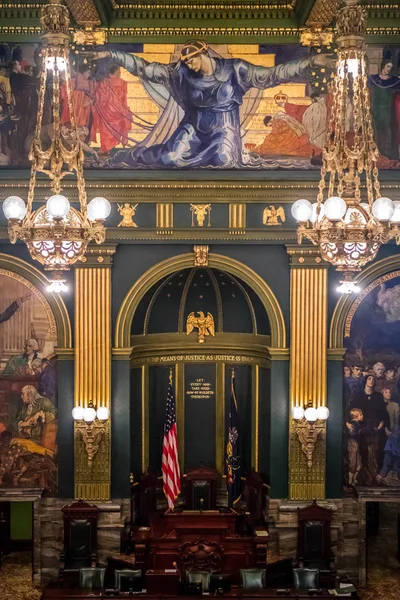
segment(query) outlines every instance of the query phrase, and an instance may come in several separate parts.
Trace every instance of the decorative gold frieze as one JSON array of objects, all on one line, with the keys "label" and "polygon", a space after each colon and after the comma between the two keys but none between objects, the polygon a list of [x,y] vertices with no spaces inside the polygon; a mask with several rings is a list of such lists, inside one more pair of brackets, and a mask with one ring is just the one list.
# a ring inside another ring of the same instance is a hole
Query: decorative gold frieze
[{"label": "decorative gold frieze", "polygon": [[[96,267],[82,268],[75,268],[75,406],[88,407],[90,401],[99,406],[110,407],[111,387],[111,268],[100,268]],[[93,437],[91,441],[89,433],[83,434],[81,424],[75,423],[75,497],[90,500],[109,499],[111,465],[110,456],[110,426],[108,420],[103,435],[98,436],[98,430],[93,430]],[[101,491],[107,493],[101,498],[88,496],[91,490],[97,494]],[[88,459],[88,448],[92,459]],[[82,495],[84,490],[86,495]]]},{"label": "decorative gold frieze", "polygon": [[196,317],[194,312],[190,313],[187,318],[186,327],[186,334],[189,335],[194,329],[198,329],[198,343],[205,343],[205,337],[210,335],[214,337],[215,335],[215,329],[214,318],[209,311],[205,317],[204,312],[198,311],[198,317]]},{"label": "decorative gold frieze", "polygon": [[210,227],[211,225],[210,217],[211,213],[211,203],[208,204],[190,204],[190,208],[192,215],[192,221],[191,226],[194,227],[197,225],[199,227],[203,227],[207,216],[207,226]]},{"label": "decorative gold frieze", "polygon": [[302,451],[307,460],[307,466],[310,470],[313,465],[313,456],[317,441],[320,436],[324,440],[326,428],[325,423],[320,421],[316,422],[308,422],[304,417],[301,421],[293,421],[292,426],[294,428],[301,446]]},{"label": "decorative gold frieze", "polygon": [[194,266],[197,267],[207,267],[208,265],[208,260],[209,246],[205,245],[195,245],[194,248]]},{"label": "decorative gold frieze", "polygon": [[[229,203],[229,225],[230,233],[238,233],[234,230],[244,230],[246,226],[246,203]],[[244,231],[239,231],[240,234],[244,233]]]},{"label": "decorative gold frieze", "polygon": [[[292,265],[290,281],[291,352],[290,369],[290,407],[311,405],[316,408],[326,405],[327,318],[327,268],[320,266],[320,268],[306,266],[300,262],[296,265]],[[289,431],[289,490],[291,499],[303,499],[324,498],[325,490],[325,438],[319,423],[315,431],[307,430],[304,422],[296,423],[290,418]],[[316,255],[296,253],[296,248],[288,248],[291,258],[314,260]],[[326,425],[320,425],[324,430]]]},{"label": "decorative gold frieze", "polygon": [[273,226],[280,225],[285,222],[286,218],[284,208],[279,205],[277,209],[272,204],[264,209],[262,221],[264,225],[269,226]]},{"label": "decorative gold frieze", "polygon": [[314,46],[318,47],[325,46],[330,46],[333,42],[333,30],[325,29],[327,28],[322,29],[322,27],[311,27],[311,28],[303,30],[300,35],[300,41],[301,45],[306,46]]},{"label": "decorative gold frieze", "polygon": [[137,227],[137,224],[133,221],[133,217],[135,216],[138,205],[138,202],[134,205],[129,203],[124,203],[123,205],[117,204],[119,214],[122,216],[122,219],[118,225],[118,227]]},{"label": "decorative gold frieze", "polygon": [[83,30],[78,30],[74,32],[73,36],[73,40],[77,45],[84,46],[100,46],[106,44],[107,40],[107,31],[103,29],[94,29],[91,27],[87,27]]},{"label": "decorative gold frieze", "polygon": [[169,203],[157,203],[156,208],[156,226],[158,230],[156,234],[172,234],[173,222],[173,203],[167,202]]}]

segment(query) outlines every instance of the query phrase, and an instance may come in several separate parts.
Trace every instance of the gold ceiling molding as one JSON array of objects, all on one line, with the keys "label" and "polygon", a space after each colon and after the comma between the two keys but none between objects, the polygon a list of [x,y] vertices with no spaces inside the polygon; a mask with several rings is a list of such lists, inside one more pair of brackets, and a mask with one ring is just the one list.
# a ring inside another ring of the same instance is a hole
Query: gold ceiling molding
[{"label": "gold ceiling molding", "polygon": [[[48,303],[52,314],[54,318],[57,331],[57,343],[60,348],[72,348],[72,335],[70,322],[66,306],[59,294],[46,293],[44,297],[44,302]],[[41,292],[44,289],[49,285],[49,281],[37,268],[14,256],[0,253],[0,268],[16,274],[21,277]]]},{"label": "gold ceiling molding", "polygon": [[[143,296],[152,286],[165,277],[179,270],[193,267],[193,253],[177,255],[173,258],[165,260],[155,265],[139,277],[126,296],[121,306],[117,317],[115,329],[115,348],[126,348],[130,346],[131,326],[134,314]],[[286,329],[282,311],[276,297],[267,283],[254,271],[246,265],[229,257],[217,254],[209,253],[209,268],[216,268],[235,276],[247,283],[259,297],[267,313],[270,322],[271,332],[271,345],[276,348],[286,348]]]},{"label": "gold ceiling molding", "polygon": [[166,0],[163,2],[154,3],[150,1],[136,2],[115,2],[115,0],[111,0],[113,8],[118,9],[145,10],[176,10],[180,11],[185,10],[209,10],[237,11],[244,10],[248,11],[263,10],[290,10],[294,8],[296,4],[296,0],[289,2],[261,2],[257,3],[249,2],[244,2],[240,0],[236,2],[227,2],[224,0],[217,0],[210,5],[209,3],[192,2],[180,3],[173,1]]},{"label": "gold ceiling molding", "polygon": [[66,4],[71,13],[75,20],[78,25],[89,26],[93,27],[101,25],[101,20],[96,6],[93,0],[66,0]]},{"label": "gold ceiling molding", "polygon": [[[342,295],[339,299],[335,307],[332,317],[329,336],[329,349],[342,349],[346,332],[349,328],[348,320],[356,310],[352,311],[352,308],[355,304],[357,309],[359,303],[357,298],[351,295]],[[366,289],[377,279],[388,274],[392,271],[396,270],[400,268],[400,255],[397,254],[375,262],[361,272],[357,279],[357,283],[363,290],[360,294],[365,296]],[[387,279],[391,279],[390,275]]]},{"label": "gold ceiling molding", "polygon": [[183,35],[192,37],[217,36],[224,36],[239,37],[244,36],[248,37],[271,36],[298,36],[301,30],[296,27],[210,27],[195,27],[179,26],[177,27],[123,27],[119,28],[111,27],[108,30],[109,36],[119,37],[124,36],[141,36],[145,37],[152,36],[157,37]]},{"label": "gold ceiling molding", "polygon": [[331,23],[342,4],[342,0],[315,0],[315,1],[306,22],[306,26],[329,26]]}]

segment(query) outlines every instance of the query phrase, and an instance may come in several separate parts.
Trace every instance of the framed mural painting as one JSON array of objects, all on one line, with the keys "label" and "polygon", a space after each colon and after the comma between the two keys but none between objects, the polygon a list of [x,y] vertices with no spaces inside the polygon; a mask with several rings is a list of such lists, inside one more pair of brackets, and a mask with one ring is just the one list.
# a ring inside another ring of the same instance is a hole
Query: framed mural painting
[{"label": "framed mural painting", "polygon": [[20,276],[5,270],[0,270],[0,287],[2,291],[0,301],[0,487],[42,487],[47,494],[55,494],[57,490],[57,384],[55,348],[57,344],[55,321],[49,306],[43,294]]},{"label": "framed mural painting", "polygon": [[[70,61],[73,80],[73,99],[77,125],[87,168],[160,171],[173,170],[225,169],[258,171],[279,169],[318,170],[321,165],[321,157],[331,105],[330,88],[335,62],[335,47],[303,47],[299,45],[208,44],[200,39],[180,44],[109,44],[88,52],[76,47]],[[0,167],[27,167],[29,149],[33,139],[37,112],[41,50],[37,44],[0,44]],[[399,169],[400,111],[399,47],[374,47],[369,56],[370,73],[369,82],[376,140],[381,153],[379,168]],[[60,112],[63,139],[67,146],[71,134],[71,125],[64,84]],[[45,97],[42,139],[50,144],[52,135],[49,103]],[[351,118],[348,119],[349,136],[353,135]]]},{"label": "framed mural painting", "polygon": [[365,289],[353,304],[347,322],[345,343],[347,348],[344,367],[344,394],[345,486],[368,486],[381,485],[400,486],[400,275],[400,271],[395,271],[376,280]]}]

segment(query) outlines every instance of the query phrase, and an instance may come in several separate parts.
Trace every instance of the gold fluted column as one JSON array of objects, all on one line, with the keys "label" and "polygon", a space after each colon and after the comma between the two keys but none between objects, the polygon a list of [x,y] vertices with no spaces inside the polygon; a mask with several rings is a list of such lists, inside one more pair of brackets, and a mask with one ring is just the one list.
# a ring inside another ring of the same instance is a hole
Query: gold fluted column
[{"label": "gold fluted column", "polygon": [[[291,268],[290,283],[290,409],[295,405],[306,406],[309,401],[315,408],[326,405],[327,331],[327,285],[328,265],[322,261],[317,248],[303,248],[287,246],[287,250],[290,257]],[[325,497],[325,424],[318,428],[318,436],[313,450],[311,465],[301,444],[294,422],[290,413],[289,436],[289,495],[291,499],[320,499]]]},{"label": "gold fluted column", "polygon": [[[86,262],[75,269],[75,360],[74,405],[87,407],[91,400],[96,407],[105,406],[110,409],[111,389],[111,276],[112,258],[116,247],[103,245],[99,247],[90,247],[86,255]],[[87,500],[106,500],[110,498],[111,462],[110,418],[104,425],[94,422],[93,461],[89,461],[83,435],[86,424],[75,421],[75,497]]]}]

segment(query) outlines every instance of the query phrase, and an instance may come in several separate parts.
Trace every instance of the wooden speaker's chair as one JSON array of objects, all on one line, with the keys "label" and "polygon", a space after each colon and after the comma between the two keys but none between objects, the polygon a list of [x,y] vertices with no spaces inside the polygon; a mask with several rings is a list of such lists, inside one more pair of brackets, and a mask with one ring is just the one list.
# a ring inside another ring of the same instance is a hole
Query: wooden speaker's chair
[{"label": "wooden speaker's chair", "polygon": [[193,469],[187,470],[185,477],[185,485],[186,489],[185,493],[186,497],[186,508],[193,510],[212,510],[216,508],[216,487],[218,476],[218,472],[214,469],[201,465]]},{"label": "wooden speaker's chair", "polygon": [[320,586],[324,587],[334,587],[336,578],[335,557],[331,550],[331,531],[332,511],[317,504],[315,499],[312,504],[302,509],[298,509],[298,529],[296,567],[312,569],[319,569]]},{"label": "wooden speaker's chair", "polygon": [[62,508],[64,523],[64,547],[60,557],[60,563],[59,580],[61,584],[68,582],[72,584],[77,584],[79,580],[79,573],[81,569],[96,567],[97,557],[97,526],[99,509],[80,500],[70,505]]}]

